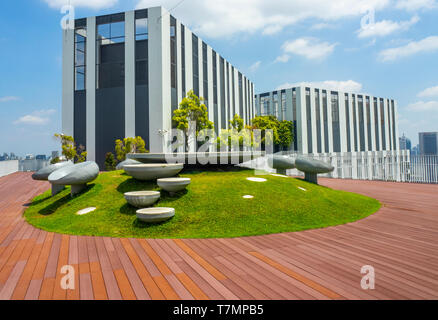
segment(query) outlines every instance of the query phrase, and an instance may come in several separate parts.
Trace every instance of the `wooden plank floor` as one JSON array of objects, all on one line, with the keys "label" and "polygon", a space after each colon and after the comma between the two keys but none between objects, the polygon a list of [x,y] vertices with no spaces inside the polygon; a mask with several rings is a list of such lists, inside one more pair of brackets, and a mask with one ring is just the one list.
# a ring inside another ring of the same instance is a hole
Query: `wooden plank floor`
[{"label": "wooden plank floor", "polygon": [[[205,299],[438,299],[438,186],[364,181],[321,179],[322,184],[328,187],[361,193],[378,199],[385,205],[379,212],[361,221],[336,227],[300,232],[230,239],[116,239],[100,237],[59,235],[36,229],[25,222],[21,214],[29,200],[50,187],[47,183],[32,181],[29,173],[16,173],[0,179],[0,299]],[[361,268],[364,264],[375,267],[375,290],[361,290]],[[61,268],[68,264],[75,268],[75,290],[61,289]]]}]

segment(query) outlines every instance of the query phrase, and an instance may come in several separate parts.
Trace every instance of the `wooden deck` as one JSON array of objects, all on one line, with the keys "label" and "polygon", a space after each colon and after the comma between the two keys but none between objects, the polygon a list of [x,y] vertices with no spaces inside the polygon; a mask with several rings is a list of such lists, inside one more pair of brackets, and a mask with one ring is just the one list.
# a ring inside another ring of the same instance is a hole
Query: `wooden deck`
[{"label": "wooden deck", "polygon": [[[48,183],[32,181],[29,173],[17,173],[0,179],[0,299],[218,299],[438,299],[438,186],[359,181],[321,179],[322,184],[334,188],[361,193],[378,199],[384,203],[384,208],[369,218],[342,226],[301,232],[232,239],[163,240],[139,239],[122,239],[54,234],[36,229],[23,220],[22,211],[31,198],[49,188]],[[60,285],[62,276],[59,268],[68,264],[76,269],[76,290],[63,290]],[[375,267],[375,290],[361,290],[361,268],[364,264]]]}]

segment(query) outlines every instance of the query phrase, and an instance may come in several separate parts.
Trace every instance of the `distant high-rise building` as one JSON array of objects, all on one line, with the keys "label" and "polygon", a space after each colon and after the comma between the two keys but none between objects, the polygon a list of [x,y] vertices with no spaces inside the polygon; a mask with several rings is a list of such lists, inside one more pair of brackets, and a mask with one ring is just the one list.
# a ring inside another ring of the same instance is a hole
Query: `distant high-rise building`
[{"label": "distant high-rise building", "polygon": [[403,134],[403,136],[399,138],[399,142],[400,150],[407,150],[412,151],[411,148],[411,140],[404,135],[406,134]]},{"label": "distant high-rise building", "polygon": [[46,155],[38,155],[34,158],[37,160],[46,160]]},{"label": "distant high-rise building", "polygon": [[423,133],[419,133],[419,138],[420,154],[423,155],[438,155],[438,132],[421,132]]},{"label": "distant high-rise building", "polygon": [[419,155],[420,153],[419,149],[420,150],[419,144],[418,144],[412,148],[411,155]]}]

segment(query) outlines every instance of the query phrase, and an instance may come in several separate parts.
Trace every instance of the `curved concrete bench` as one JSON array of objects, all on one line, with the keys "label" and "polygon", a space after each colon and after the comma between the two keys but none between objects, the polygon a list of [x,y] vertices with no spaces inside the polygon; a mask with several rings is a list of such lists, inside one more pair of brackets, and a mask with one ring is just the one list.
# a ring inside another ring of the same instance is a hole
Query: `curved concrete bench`
[{"label": "curved concrete bench", "polygon": [[169,192],[172,193],[178,192],[184,190],[191,183],[191,179],[189,178],[164,178],[162,179],[158,179],[157,182],[158,186],[164,190]]},{"label": "curved concrete bench", "polygon": [[317,178],[317,174],[320,174],[332,172],[335,168],[329,164],[322,161],[312,159],[302,158],[297,158],[295,162],[297,169],[305,173],[305,180],[309,182],[317,184],[318,183]]},{"label": "curved concrete bench", "polygon": [[269,163],[269,166],[272,168],[277,170],[277,173],[281,174],[286,175],[286,170],[296,168],[295,159],[292,158],[287,156],[279,155],[273,155],[268,159]]},{"label": "curved concrete bench", "polygon": [[89,161],[70,166],[64,167],[50,174],[49,178],[49,182],[55,185],[71,185],[71,194],[72,196],[80,192],[86,188],[86,184],[96,179],[99,174],[99,167],[95,162]]},{"label": "curved concrete bench", "polygon": [[125,165],[124,169],[127,174],[131,176],[135,179],[144,181],[151,180],[176,176],[183,168],[185,166],[182,164],[139,164],[135,165]]},{"label": "curved concrete bench", "polygon": [[175,208],[156,207],[154,208],[141,209],[137,210],[136,215],[139,220],[143,222],[150,223],[157,223],[165,221],[171,219],[175,214]]},{"label": "curved concrete bench", "polygon": [[127,159],[121,162],[116,166],[116,170],[123,170],[125,165],[130,165],[141,164],[141,162],[131,159]]},{"label": "curved concrete bench", "polygon": [[152,205],[159,200],[160,196],[161,195],[159,191],[133,191],[135,192],[130,192],[124,193],[124,196],[126,200],[129,204],[138,208],[144,208],[148,207]]},{"label": "curved concrete bench", "polygon": [[[71,161],[67,161],[65,162],[61,162],[54,164],[52,164],[41,169],[33,174],[32,177],[33,180],[48,181],[49,176],[54,172],[62,168],[69,166],[73,166],[74,165]],[[59,185],[51,184],[52,197],[53,196],[54,196],[63,190],[65,186],[63,185]]]}]

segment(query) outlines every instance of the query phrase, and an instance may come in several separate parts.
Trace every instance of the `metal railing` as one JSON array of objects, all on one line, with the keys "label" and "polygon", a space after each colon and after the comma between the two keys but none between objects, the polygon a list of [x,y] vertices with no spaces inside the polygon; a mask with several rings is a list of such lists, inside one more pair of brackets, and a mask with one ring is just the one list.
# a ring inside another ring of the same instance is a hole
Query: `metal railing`
[{"label": "metal railing", "polygon": [[[438,184],[438,156],[426,155],[413,156],[405,149],[400,151],[359,152],[347,153],[311,154],[303,155],[292,152],[284,152],[282,153],[295,158],[299,156],[309,157],[329,163],[336,168],[334,171],[328,174],[320,175],[328,177],[335,178],[366,180],[395,181],[399,182],[420,183]],[[303,173],[297,170],[291,170],[288,174],[297,175],[303,175]]]}]

